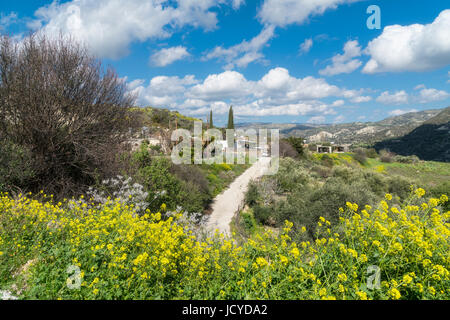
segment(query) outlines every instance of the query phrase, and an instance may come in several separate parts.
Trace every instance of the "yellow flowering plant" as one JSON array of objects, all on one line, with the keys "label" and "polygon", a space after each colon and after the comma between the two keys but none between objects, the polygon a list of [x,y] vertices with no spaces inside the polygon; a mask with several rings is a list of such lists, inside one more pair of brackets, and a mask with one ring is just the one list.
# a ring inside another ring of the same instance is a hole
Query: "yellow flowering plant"
[{"label": "yellow flowering plant", "polygon": [[[292,242],[292,223],[287,222],[279,234],[269,231],[258,233],[241,245],[219,234],[201,239],[184,225],[180,214],[167,218],[158,213],[135,214],[133,206],[112,200],[100,205],[88,204],[83,200],[71,200],[55,204],[50,199],[41,202],[22,195],[15,199],[6,194],[0,195],[0,289],[10,289],[15,282],[19,298],[46,299],[447,299],[450,295],[449,212],[441,212],[441,204],[448,200],[447,196],[426,201],[423,189],[412,193],[412,197],[394,209],[384,199],[378,206],[360,206],[350,202],[340,212],[341,220],[333,226],[322,217],[316,241]],[[67,272],[69,266],[77,266],[80,285],[77,289],[67,285],[74,275]],[[379,286],[369,270],[378,270]],[[334,232],[322,232],[332,227]]]}]

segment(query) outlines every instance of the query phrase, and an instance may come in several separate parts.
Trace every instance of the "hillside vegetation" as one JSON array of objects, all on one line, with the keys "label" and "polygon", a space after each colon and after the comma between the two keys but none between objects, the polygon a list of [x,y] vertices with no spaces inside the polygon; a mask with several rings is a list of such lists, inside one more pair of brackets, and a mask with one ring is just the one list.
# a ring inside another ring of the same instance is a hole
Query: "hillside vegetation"
[{"label": "hillside vegetation", "polygon": [[[112,200],[97,206],[83,200],[60,203],[41,202],[22,196],[14,200],[5,195],[0,196],[0,285],[11,290],[22,298],[39,299],[364,299],[448,299],[450,292],[448,284],[450,278],[448,241],[450,212],[442,213],[439,208],[448,198],[424,200],[425,191],[417,188],[412,196],[399,204],[392,202],[391,194],[374,207],[348,202],[345,207],[339,209],[339,218],[334,224],[322,216],[317,223],[317,238],[313,241],[292,242],[292,223],[286,221],[280,235],[269,232],[257,235],[240,246],[220,236],[201,239],[196,237],[180,213],[163,220],[160,213],[137,216],[132,206],[125,205],[119,200]],[[367,286],[368,267],[375,265],[380,271],[381,281],[378,290]],[[69,275],[74,270],[78,270],[79,279]]]},{"label": "hillside vegetation", "polygon": [[[260,225],[278,228],[282,226],[286,220],[293,222],[294,230],[300,230],[301,226],[306,226],[308,232],[300,236],[300,239],[314,239],[316,227],[319,217],[323,217],[333,222],[337,222],[339,217],[338,208],[345,206],[346,202],[372,204],[377,204],[388,192],[396,203],[400,203],[408,197],[414,185],[425,187],[434,197],[443,194],[450,194],[450,165],[445,163],[421,161],[407,164],[406,159],[395,157],[390,162],[386,162],[382,155],[371,154],[372,158],[359,155],[362,151],[355,153],[333,154],[313,154],[306,158],[298,159],[287,157],[280,160],[280,167],[278,173],[272,176],[266,176],[250,185],[246,197],[247,208],[241,215],[241,232],[246,237],[255,230],[254,225]],[[444,204],[443,210],[450,210],[448,206]]]},{"label": "hillside vegetation", "polygon": [[174,130],[176,127],[189,130],[193,130],[194,125],[194,121],[201,121],[201,120],[183,115],[176,111],[171,111],[167,109],[147,107],[135,107],[130,109],[131,112],[136,115],[137,120],[141,126],[145,126],[149,128],[149,130],[154,130],[162,128]]},{"label": "hillside vegetation", "polygon": [[448,107],[432,118],[426,121],[421,125],[404,136],[397,139],[390,139],[375,144],[376,150],[387,149],[401,155],[415,155],[424,160],[431,160],[449,162],[450,160],[450,107]]},{"label": "hillside vegetation", "polygon": [[423,123],[439,114],[443,110],[439,109],[427,110],[418,112],[414,112],[392,117],[376,122],[358,122],[338,124],[325,124],[321,125],[303,124],[283,124],[273,123],[269,124],[265,123],[245,124],[241,124],[240,127],[245,128],[279,128],[281,135],[287,137],[291,136],[302,137],[311,143],[328,141],[332,141],[339,144],[362,144],[369,145],[386,139],[400,137],[412,131]]}]

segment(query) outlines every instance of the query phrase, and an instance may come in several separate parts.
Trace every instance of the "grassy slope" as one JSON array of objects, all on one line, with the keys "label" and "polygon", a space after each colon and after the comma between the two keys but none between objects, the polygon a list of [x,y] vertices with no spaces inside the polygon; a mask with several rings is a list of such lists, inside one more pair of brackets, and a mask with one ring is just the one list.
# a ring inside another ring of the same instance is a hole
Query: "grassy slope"
[{"label": "grassy slope", "polygon": [[[411,179],[417,182],[418,185],[429,186],[433,187],[439,184],[450,180],[450,163],[431,161],[423,161],[413,164],[393,162],[394,163],[383,163],[378,158],[374,159],[368,158],[365,165],[360,165],[361,168],[370,169],[378,171],[381,166],[384,167],[385,174],[394,176],[396,175]],[[327,155],[332,158],[335,165],[346,164],[351,164],[355,165],[359,164],[353,157],[353,153],[344,153],[342,154],[335,154]],[[320,160],[325,155],[321,154],[314,154],[314,157]]]},{"label": "grassy slope", "polygon": [[415,180],[419,184],[429,186],[434,186],[450,180],[450,163],[430,161],[422,161],[416,164],[394,163],[384,163],[377,159],[368,159],[366,167],[375,169],[380,166],[384,166],[387,174],[403,176]]}]

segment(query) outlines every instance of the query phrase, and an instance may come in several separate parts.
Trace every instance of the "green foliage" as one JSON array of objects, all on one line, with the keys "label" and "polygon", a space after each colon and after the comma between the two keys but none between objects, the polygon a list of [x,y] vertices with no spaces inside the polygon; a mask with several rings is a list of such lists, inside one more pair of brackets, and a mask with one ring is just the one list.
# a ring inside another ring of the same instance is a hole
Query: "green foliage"
[{"label": "green foliage", "polygon": [[133,153],[132,154],[132,160],[137,167],[141,168],[146,166],[150,164],[151,162],[151,156],[149,152],[148,151],[148,142],[144,141],[141,145],[139,149]]},{"label": "green foliage", "polygon": [[[159,212],[139,216],[128,206],[116,199],[102,205],[90,205],[82,199],[55,204],[50,199],[46,204],[23,197],[15,199],[0,194],[0,286],[23,299],[78,299],[82,300],[153,299],[307,299],[373,299],[448,300],[450,275],[448,260],[448,221],[450,213],[441,212],[441,205],[448,201],[448,197],[424,199],[425,190],[417,189],[406,201],[396,204],[387,193],[384,200],[372,206],[347,201],[342,209],[338,210],[339,219],[335,223],[319,216],[315,241],[296,241],[305,231],[302,226],[294,227],[291,222],[285,221],[278,232],[257,232],[241,244],[223,237],[196,238],[182,213],[163,220]],[[381,282],[378,290],[368,287],[368,271],[371,266],[379,266]],[[69,287],[77,277],[67,271],[70,266],[79,268],[79,287]],[[243,222],[251,231],[255,226],[249,213]]]},{"label": "green foliage", "polygon": [[367,160],[367,157],[366,150],[362,148],[357,148],[355,151],[354,155],[354,159],[360,163],[361,164],[365,164]]},{"label": "green foliage", "polygon": [[252,208],[253,210],[254,216],[257,221],[262,224],[266,224],[265,225],[269,224],[269,220],[272,218],[274,218],[273,216],[273,212],[271,207],[267,207],[258,205],[256,205]]},{"label": "green foliage", "polygon": [[366,150],[366,154],[368,158],[374,159],[378,157],[378,153],[377,153],[376,149],[372,148],[370,148]]},{"label": "green foliage", "polygon": [[300,156],[304,156],[304,139],[300,137],[289,136],[286,140],[297,152]]},{"label": "green foliage", "polygon": [[242,222],[246,232],[250,234],[251,234],[254,232],[255,232],[257,225],[255,220],[252,214],[248,212],[245,212],[241,213]]},{"label": "green foliage", "polygon": [[408,156],[414,155],[423,160],[430,160],[446,162],[450,162],[450,153],[447,151],[450,150],[450,143],[448,127],[450,123],[450,107],[447,107],[434,117],[428,120],[418,127],[400,138],[391,139],[379,142],[373,146],[378,150],[383,149],[388,149],[397,154]]},{"label": "green foliage", "polygon": [[31,153],[25,148],[8,141],[0,141],[0,191],[17,191],[17,188],[26,188],[28,184],[32,181],[36,174],[34,173]]},{"label": "green foliage", "polygon": [[394,161],[396,162],[403,163],[414,164],[419,162],[420,160],[417,156],[413,155],[411,156],[407,156],[397,155],[394,157]]},{"label": "green foliage", "polygon": [[245,203],[250,206],[252,206],[256,204],[260,197],[259,198],[258,188],[256,184],[251,182],[248,187],[248,190],[245,195]]},{"label": "green foliage", "polygon": [[[403,199],[407,198],[410,194],[410,187],[414,182],[404,177],[389,176],[358,166],[351,166],[340,164],[333,167],[318,166],[306,160],[298,161],[289,158],[281,159],[278,173],[272,177],[268,177],[256,183],[251,184],[246,195],[247,204],[253,208],[255,218],[259,223],[280,226],[287,220],[293,222],[295,230],[301,226],[306,226],[310,237],[314,236],[316,223],[320,216],[336,223],[338,217],[337,212],[348,201],[356,203],[374,203],[382,199],[386,192]],[[277,187],[269,198],[262,196],[262,190],[268,189],[262,185],[267,185],[268,181],[275,181]],[[338,155],[333,154],[328,155],[330,160],[338,159]],[[322,161],[326,154],[321,156]]]},{"label": "green foliage", "polygon": [[210,128],[214,128],[213,119],[213,113],[211,109],[209,117],[209,126]]},{"label": "green foliage", "polygon": [[233,109],[231,105],[230,107],[228,116],[228,120],[227,129],[232,129],[236,128],[234,126],[234,118]]},{"label": "green foliage", "polygon": [[150,150],[152,150],[158,153],[161,153],[162,149],[160,145],[152,145],[151,147],[150,145]]},{"label": "green foliage", "polygon": [[[450,181],[445,181],[447,182],[443,182],[436,186],[432,188],[431,188],[430,192],[432,196],[436,198],[440,198],[442,194],[443,195],[450,195]],[[446,211],[450,211],[450,202],[445,202],[447,203],[443,204],[443,210]]]},{"label": "green foliage", "polygon": [[306,184],[309,180],[309,176],[306,169],[301,166],[301,163],[290,158],[280,159],[280,165],[279,169],[274,178],[281,192],[290,192]]},{"label": "green foliage", "polygon": [[178,127],[189,130],[193,130],[194,121],[202,121],[195,118],[185,116],[176,111],[171,111],[167,109],[147,107],[139,108],[130,108],[130,110],[133,114],[137,116],[142,126],[148,126],[152,130],[157,127],[170,128],[174,128],[177,122]]}]

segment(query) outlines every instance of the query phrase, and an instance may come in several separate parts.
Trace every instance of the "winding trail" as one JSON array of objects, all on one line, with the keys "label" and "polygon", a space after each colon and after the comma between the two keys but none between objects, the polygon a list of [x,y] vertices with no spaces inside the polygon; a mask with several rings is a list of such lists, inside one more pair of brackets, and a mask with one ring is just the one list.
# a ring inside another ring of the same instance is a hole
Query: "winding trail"
[{"label": "winding trail", "polygon": [[216,197],[212,205],[212,212],[206,224],[206,228],[209,232],[213,232],[217,229],[222,233],[229,236],[231,235],[230,226],[233,217],[239,210],[243,208],[245,194],[248,188],[248,185],[251,180],[259,178],[269,169],[271,158],[269,157],[262,157],[249,168],[234,181],[230,185],[227,189]]}]

